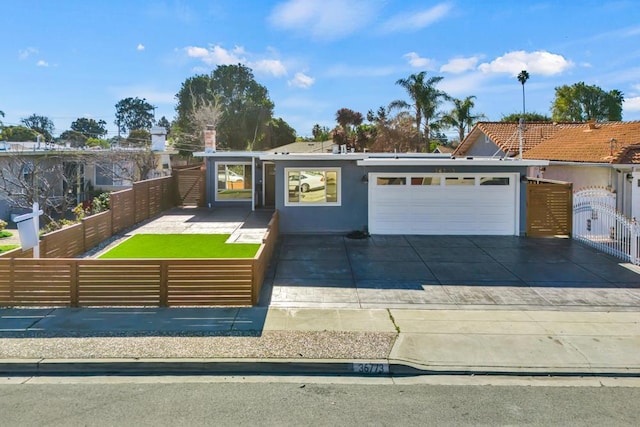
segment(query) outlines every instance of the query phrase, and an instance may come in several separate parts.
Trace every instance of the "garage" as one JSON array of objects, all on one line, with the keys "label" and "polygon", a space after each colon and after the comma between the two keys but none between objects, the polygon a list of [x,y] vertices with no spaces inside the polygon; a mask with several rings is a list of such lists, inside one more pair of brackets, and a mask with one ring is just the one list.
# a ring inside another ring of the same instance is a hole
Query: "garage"
[{"label": "garage", "polygon": [[370,173],[368,179],[368,221],[370,234],[455,235],[519,235],[519,173]]}]

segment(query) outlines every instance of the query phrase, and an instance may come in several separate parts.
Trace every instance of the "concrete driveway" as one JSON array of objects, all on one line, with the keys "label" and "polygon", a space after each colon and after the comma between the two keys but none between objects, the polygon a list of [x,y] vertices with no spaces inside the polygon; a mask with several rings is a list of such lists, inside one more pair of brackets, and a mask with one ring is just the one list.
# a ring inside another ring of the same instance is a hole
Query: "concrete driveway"
[{"label": "concrete driveway", "polygon": [[404,308],[472,308],[604,310],[640,310],[640,269],[570,239],[540,239],[519,237],[455,236],[375,236],[360,240],[337,235],[281,235],[261,294],[261,305],[285,307]]}]

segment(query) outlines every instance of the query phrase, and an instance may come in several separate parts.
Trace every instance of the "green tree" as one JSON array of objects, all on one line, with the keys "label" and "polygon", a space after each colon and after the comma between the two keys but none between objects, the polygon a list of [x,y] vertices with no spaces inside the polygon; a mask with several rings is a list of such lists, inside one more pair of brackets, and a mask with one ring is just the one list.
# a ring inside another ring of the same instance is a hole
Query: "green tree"
[{"label": "green tree", "polygon": [[97,120],[90,118],[86,118],[82,117],[84,118],[79,118],[72,122],[70,128],[73,132],[74,131],[78,132],[82,134],[87,138],[101,138],[107,134],[106,126],[106,122],[102,120],[95,121]]},{"label": "green tree", "polygon": [[361,125],[364,119],[362,114],[348,108],[341,108],[336,113],[336,120],[339,125],[338,129],[334,130],[333,135],[334,141],[339,144],[345,144],[356,148],[356,128]]},{"label": "green tree", "polygon": [[522,112],[523,116],[526,112],[525,105],[525,83],[527,82],[530,77],[529,73],[525,70],[522,70],[518,75],[517,77],[518,81],[522,84],[523,102],[523,108]]},{"label": "green tree", "polygon": [[459,141],[463,140],[465,136],[477,121],[485,118],[484,114],[472,114],[471,110],[474,108],[475,104],[474,102],[475,96],[467,96],[464,100],[458,99],[453,99],[454,108],[448,113],[443,116],[441,120],[445,126],[457,129],[458,133]]},{"label": "green tree", "polygon": [[118,132],[125,132],[138,129],[144,129],[148,130],[154,125],[154,106],[147,102],[145,98],[133,98],[129,97],[121,100],[115,105],[116,111],[116,118],[115,123],[118,127]]},{"label": "green tree", "polygon": [[[253,149],[263,137],[267,124],[271,121],[274,105],[268,95],[267,89],[255,81],[251,69],[241,64],[219,66],[209,75],[199,75],[187,79],[176,96],[178,100],[177,110],[176,127],[182,134],[195,135],[202,131],[194,129],[194,112],[201,106],[217,106],[220,112],[220,116],[216,126],[218,147],[239,150]],[[192,151],[196,150],[199,147],[192,147]],[[203,146],[204,141],[198,143]]]},{"label": "green tree", "polygon": [[319,124],[315,124],[312,129],[313,140],[316,141],[326,141],[330,139],[331,139],[331,133],[330,129],[326,126],[320,126]]},{"label": "green tree", "polygon": [[268,149],[292,143],[296,141],[296,131],[285,121],[281,118],[274,118],[266,125],[265,133],[260,145],[262,149]]},{"label": "green tree", "polygon": [[104,139],[94,138],[88,138],[86,142],[86,146],[89,147],[94,147],[104,149],[106,149],[110,148],[110,142]]},{"label": "green tree", "polygon": [[158,126],[162,127],[167,131],[167,135],[168,137],[171,131],[171,124],[168,119],[164,116],[163,116],[158,120],[157,125]]},{"label": "green tree", "polygon": [[[0,117],[4,117],[5,115],[5,114],[1,109],[0,111]],[[3,124],[2,120],[0,120],[0,131],[2,130]]]},{"label": "green tree", "polygon": [[12,142],[35,141],[37,140],[38,132],[34,131],[34,130],[24,126],[7,126],[2,129],[2,139],[8,141]]},{"label": "green tree", "polygon": [[127,145],[135,147],[150,147],[151,143],[151,135],[149,131],[145,129],[135,129],[131,130],[128,136],[125,141]]},{"label": "green tree", "polygon": [[539,113],[533,112],[523,114],[518,112],[519,113],[514,113],[507,115],[503,115],[500,121],[503,122],[519,122],[519,119],[523,117],[526,122],[552,122],[551,117]]},{"label": "green tree", "polygon": [[21,123],[26,127],[33,130],[44,137],[45,141],[52,141],[53,137],[54,127],[53,121],[49,117],[33,114],[26,118],[21,119]]},{"label": "green tree", "polygon": [[622,120],[622,104],[624,100],[623,94],[618,90],[612,90],[607,92],[595,85],[586,85],[583,81],[570,86],[566,85],[555,88],[555,98],[552,104],[552,117],[554,121],[567,121],[582,122],[591,120],[602,121],[618,121]]},{"label": "green tree", "polygon": [[88,137],[80,132],[73,130],[68,130],[59,135],[58,141],[64,143],[69,143],[73,147],[84,147],[87,142]]},{"label": "green tree", "polygon": [[444,77],[436,76],[426,79],[427,73],[423,71],[417,74],[412,74],[408,77],[397,80],[396,84],[404,88],[411,99],[411,104],[403,100],[398,100],[394,101],[390,104],[390,108],[411,109],[414,113],[418,139],[418,145],[424,141],[424,134],[428,138],[434,124],[434,120],[438,114],[438,109],[442,102],[449,99],[449,95],[435,87]]}]

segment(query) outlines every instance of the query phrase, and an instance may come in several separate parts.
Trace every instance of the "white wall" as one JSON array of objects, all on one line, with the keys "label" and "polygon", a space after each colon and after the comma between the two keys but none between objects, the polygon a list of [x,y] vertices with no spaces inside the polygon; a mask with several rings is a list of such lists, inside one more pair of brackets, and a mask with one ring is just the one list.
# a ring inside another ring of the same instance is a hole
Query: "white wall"
[{"label": "white wall", "polygon": [[540,173],[540,178],[569,182],[572,182],[574,191],[589,187],[607,187],[611,186],[615,188],[615,184],[612,181],[612,169],[607,167],[585,166],[549,165],[545,167],[545,171]]}]

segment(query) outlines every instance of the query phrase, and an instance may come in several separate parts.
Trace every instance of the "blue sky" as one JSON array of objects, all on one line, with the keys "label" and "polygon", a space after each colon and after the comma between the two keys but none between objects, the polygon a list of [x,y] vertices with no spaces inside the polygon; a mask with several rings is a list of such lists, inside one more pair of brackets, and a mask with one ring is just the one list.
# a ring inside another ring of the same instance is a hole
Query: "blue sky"
[{"label": "blue sky", "polygon": [[4,124],[14,124],[33,113],[53,118],[56,134],[63,133],[78,116],[105,120],[113,136],[115,104],[125,97],[143,97],[157,107],[156,117],[174,118],[176,93],[187,77],[212,71],[217,65],[243,63],[253,69],[256,80],[267,88],[275,106],[275,115],[287,121],[302,136],[309,136],[314,123],[334,128],[336,111],[344,107],[365,113],[398,99],[409,100],[395,81],[424,70],[431,76],[444,76],[439,88],[458,98],[476,95],[476,111],[493,120],[522,109],[522,87],[515,77],[521,69],[527,69],[531,76],[526,85],[526,110],[549,114],[555,87],[580,81],[622,91],[625,97],[623,120],[640,120],[640,6],[636,0],[535,1],[463,0],[439,1],[387,0],[304,0],[264,1],[259,0],[159,1],[131,0],[90,1],[2,1],[0,95],[0,110],[5,111]]}]

